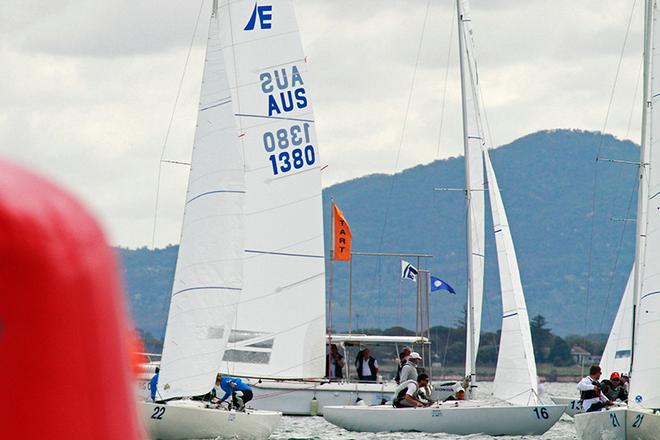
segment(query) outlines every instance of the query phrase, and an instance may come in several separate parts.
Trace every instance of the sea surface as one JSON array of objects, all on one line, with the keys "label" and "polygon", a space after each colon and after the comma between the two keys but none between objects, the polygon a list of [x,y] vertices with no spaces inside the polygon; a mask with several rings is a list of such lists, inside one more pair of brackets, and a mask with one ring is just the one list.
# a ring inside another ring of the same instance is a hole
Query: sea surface
[{"label": "sea surface", "polygon": [[[364,433],[350,432],[329,423],[322,417],[283,417],[282,422],[271,438],[276,440],[303,439],[334,439],[351,440],[355,439],[364,440],[404,440],[439,439],[443,440],[458,439],[483,440],[490,439],[506,440],[523,439],[556,440],[572,440],[577,438],[572,418],[565,415],[543,436],[514,436],[494,437],[486,435],[478,435],[463,436],[443,434],[409,433]],[[543,398],[544,402],[550,404],[549,395],[576,396],[576,385],[572,383],[546,383]],[[482,389],[487,390],[491,384],[485,382]]]}]

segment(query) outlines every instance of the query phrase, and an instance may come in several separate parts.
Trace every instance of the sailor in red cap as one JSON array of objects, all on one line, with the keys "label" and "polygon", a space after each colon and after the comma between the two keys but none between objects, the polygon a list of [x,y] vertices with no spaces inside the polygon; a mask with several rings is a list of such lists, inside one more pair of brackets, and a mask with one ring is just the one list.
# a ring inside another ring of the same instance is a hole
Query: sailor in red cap
[{"label": "sailor in red cap", "polygon": [[610,401],[614,401],[619,400],[623,402],[627,402],[628,394],[624,385],[618,372],[614,372],[610,375],[610,379],[601,381],[601,389],[603,393]]}]

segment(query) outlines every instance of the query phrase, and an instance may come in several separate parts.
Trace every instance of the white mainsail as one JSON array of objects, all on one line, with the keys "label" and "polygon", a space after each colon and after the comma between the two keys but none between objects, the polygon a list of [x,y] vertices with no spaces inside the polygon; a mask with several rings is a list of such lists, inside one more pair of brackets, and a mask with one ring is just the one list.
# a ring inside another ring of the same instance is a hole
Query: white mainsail
[{"label": "white mainsail", "polygon": [[630,402],[647,408],[660,409],[660,351],[657,339],[660,329],[660,245],[660,163],[656,163],[660,154],[659,137],[656,133],[660,125],[660,113],[654,113],[654,107],[660,97],[660,63],[654,62],[658,58],[660,47],[660,32],[656,32],[657,1],[647,1],[646,8],[645,36],[644,103],[640,175],[638,198],[637,231],[634,290],[633,303],[636,307],[634,322],[633,358],[631,375]]},{"label": "white mainsail", "polygon": [[469,14],[469,4],[467,0],[457,0],[459,53],[461,73],[461,82],[463,117],[463,133],[466,169],[467,227],[468,285],[466,360],[466,375],[474,382],[476,371],[476,361],[479,344],[483,296],[485,220],[484,187],[484,176],[481,146],[483,139],[479,108],[478,79]]},{"label": "white mainsail", "polygon": [[215,14],[211,18],[198,115],[179,251],[165,336],[159,381],[159,398],[164,399],[205,394],[212,388],[234,320],[236,308],[243,284],[243,207],[245,192],[242,152],[238,140],[229,87],[219,36],[218,20]]},{"label": "white mainsail", "polygon": [[493,396],[514,404],[527,405],[538,403],[537,384],[537,374],[528,315],[514,246],[511,233],[496,177],[489,157],[488,150],[484,149],[484,157],[496,244],[503,310],[500,343],[493,392]]},{"label": "white mainsail", "polygon": [[317,147],[306,62],[291,0],[273,0],[266,3],[252,0],[221,0],[219,7],[221,39],[229,74],[234,110],[245,160],[245,233],[244,284],[235,322],[220,370],[229,374],[263,378],[296,378],[323,377],[325,369],[325,280],[320,159]]},{"label": "white mainsail", "polygon": [[604,376],[608,377],[612,372],[629,373],[631,360],[632,346],[633,284],[633,272],[631,272],[613,324],[605,347],[601,358],[600,365]]}]

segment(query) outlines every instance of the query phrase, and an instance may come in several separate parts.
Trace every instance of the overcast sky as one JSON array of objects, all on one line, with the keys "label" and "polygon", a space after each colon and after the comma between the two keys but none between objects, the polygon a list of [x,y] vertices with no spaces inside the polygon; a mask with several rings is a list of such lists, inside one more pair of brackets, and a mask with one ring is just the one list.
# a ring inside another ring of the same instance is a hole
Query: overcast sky
[{"label": "overcast sky", "polygon": [[[102,220],[113,244],[133,247],[150,245],[159,157],[196,20],[202,0],[115,0],[111,2],[7,0],[0,3],[0,156],[24,163],[49,175],[81,197]],[[317,131],[323,164],[324,186],[375,172],[391,173],[414,165],[461,154],[460,102],[453,0],[431,0],[419,64],[398,168],[395,164],[428,0],[295,0],[298,19],[311,73],[307,82],[314,101]],[[472,13],[480,76],[493,145],[499,146],[536,130],[558,128],[602,129],[619,57],[634,0],[472,0]],[[634,98],[641,62],[642,0],[638,0],[606,132],[638,141],[640,104]],[[206,0],[164,158],[186,162],[190,160],[210,1]],[[187,175],[184,165],[164,165],[156,243],[160,246],[178,242]],[[446,73],[446,101],[441,119]]]}]

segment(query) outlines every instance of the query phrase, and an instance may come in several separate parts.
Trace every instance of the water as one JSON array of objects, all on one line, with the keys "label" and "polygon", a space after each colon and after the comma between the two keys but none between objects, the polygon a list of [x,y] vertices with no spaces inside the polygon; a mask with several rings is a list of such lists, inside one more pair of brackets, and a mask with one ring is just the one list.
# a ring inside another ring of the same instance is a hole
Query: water
[{"label": "water", "polygon": [[[430,438],[443,440],[458,439],[483,440],[490,439],[508,440],[521,439],[556,440],[572,440],[577,439],[572,418],[564,415],[547,433],[540,437],[530,436],[517,436],[493,437],[486,435],[461,436],[444,434],[406,433],[362,433],[350,432],[326,422],[323,417],[283,417],[282,422],[271,438],[276,440],[311,439],[328,440],[333,439],[354,440],[418,440]],[[571,396],[576,395],[575,384],[569,383],[547,383],[545,387],[545,402],[550,403],[548,395],[556,395]]]}]

